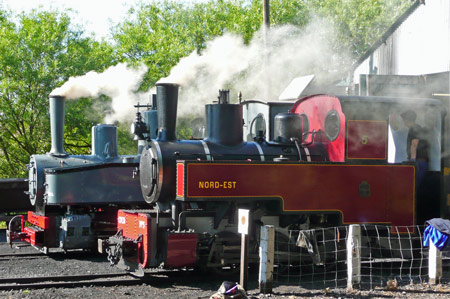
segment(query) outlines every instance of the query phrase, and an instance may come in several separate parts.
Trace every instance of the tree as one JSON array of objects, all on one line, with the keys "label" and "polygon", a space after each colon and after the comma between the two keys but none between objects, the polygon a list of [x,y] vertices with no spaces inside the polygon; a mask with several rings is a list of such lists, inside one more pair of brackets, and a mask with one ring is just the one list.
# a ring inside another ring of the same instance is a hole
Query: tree
[{"label": "tree", "polygon": [[[260,28],[262,23],[262,0],[233,0],[229,1],[219,0],[212,0],[191,5],[165,0],[161,0],[148,4],[141,4],[129,11],[129,17],[124,22],[117,25],[113,35],[121,60],[131,62],[144,61],[150,68],[149,73],[143,86],[144,89],[151,87],[159,79],[168,75],[172,67],[177,64],[180,59],[195,50],[199,53],[203,51],[208,41],[227,32],[233,32],[243,37],[245,43],[248,43]],[[270,16],[272,26],[291,24],[302,28],[315,18],[325,18],[331,21],[337,32],[334,43],[335,52],[350,52],[355,60],[366,50],[411,3],[409,0],[270,0]]]},{"label": "tree", "polygon": [[335,47],[337,51],[348,51],[353,54],[353,58],[357,59],[361,55],[382,35],[398,16],[402,13],[412,4],[410,0],[351,0],[347,1],[341,0],[312,0],[310,3],[312,10],[318,16],[327,18],[331,20],[336,28],[337,32]]},{"label": "tree", "polygon": [[[271,26],[294,25],[301,29],[287,30],[270,43],[276,48],[286,48],[290,51],[272,52],[268,55],[275,57],[268,59],[283,69],[276,78],[272,78],[271,96],[285,86],[289,80],[306,72],[314,73],[332,71],[334,80],[337,74],[345,77],[346,70],[360,54],[367,49],[370,45],[406,7],[408,0],[345,0],[270,0]],[[168,76],[172,68],[179,63],[180,59],[196,52],[204,57],[208,54],[206,48],[209,41],[230,32],[242,37],[244,44],[249,44],[262,25],[262,0],[213,0],[190,5],[166,0],[161,0],[151,4],[139,5],[129,11],[129,18],[114,28],[113,35],[121,60],[131,63],[144,62],[150,69],[142,86],[144,90],[150,88],[160,79]],[[219,61],[229,69],[231,65],[237,66],[233,79],[227,78],[228,82],[220,82],[222,88],[237,88],[241,90],[243,84],[247,95],[261,86],[261,68],[251,68],[259,65],[261,61],[249,64],[249,68],[245,69],[228,61]],[[212,67],[199,63],[198,70],[193,76],[197,82],[208,82],[215,78],[207,70]],[[331,24],[337,34],[333,36],[326,31],[319,33],[322,28],[306,26],[315,19],[328,19],[323,24]],[[198,98],[201,92],[211,95],[211,91],[194,84],[188,84],[190,91],[190,99],[194,96]],[[298,40],[307,35],[307,42],[315,52],[297,50],[304,45]],[[302,63],[291,59],[281,63],[278,58],[290,58],[297,54],[302,55],[314,54],[310,57],[301,57]],[[188,120],[179,122],[179,136],[190,134],[189,130],[181,125],[189,124]],[[183,68],[196,59],[195,55],[188,63],[184,60]],[[211,89],[213,84],[203,83]],[[328,74],[317,74],[327,78]],[[322,42],[328,45],[321,47]],[[322,55],[320,59],[314,56]],[[241,66],[247,65],[243,62]]]},{"label": "tree", "polygon": [[[88,37],[84,37],[82,30],[72,27],[68,16],[64,13],[34,11],[29,14],[19,14],[17,25],[9,20],[15,16],[8,14],[4,14],[5,18],[0,18],[0,150],[0,177],[15,177],[24,176],[26,172],[25,166],[31,154],[43,154],[50,149],[50,137],[48,109],[48,96],[53,89],[67,80],[70,76],[81,75],[90,70],[101,70],[115,62],[113,49],[104,42],[98,42]],[[66,106],[66,150],[70,153],[88,153],[90,144],[90,129],[91,125],[101,121],[102,114],[93,112],[91,100],[68,102]]]},{"label": "tree", "polygon": [[[50,144],[48,109],[48,96],[54,88],[63,84],[69,77],[82,75],[91,70],[99,72],[118,62],[138,64],[143,62],[150,68],[140,89],[148,91],[161,77],[166,77],[179,60],[192,52],[203,53],[208,41],[227,32],[237,33],[248,44],[262,25],[262,0],[211,0],[207,2],[188,4],[166,0],[161,0],[150,4],[141,4],[129,11],[128,18],[113,29],[113,43],[101,42],[85,36],[80,28],[74,28],[66,14],[53,11],[47,12],[34,11],[29,14],[18,15],[16,23],[12,22],[12,14],[0,10],[0,177],[24,176],[26,171],[24,167],[31,154],[42,154],[49,150]],[[348,51],[356,58],[368,48],[406,7],[412,4],[409,0],[271,0],[271,25],[293,24],[302,27],[318,16],[330,19],[338,33],[333,45],[335,52]],[[103,114],[92,108],[99,106],[106,109],[109,101],[105,96],[93,104],[90,99],[67,102],[66,109],[65,148],[69,153],[84,154],[89,152],[90,142],[90,127],[102,120]],[[123,141],[130,137],[120,127],[119,138]],[[127,143],[128,150],[133,146]]]}]

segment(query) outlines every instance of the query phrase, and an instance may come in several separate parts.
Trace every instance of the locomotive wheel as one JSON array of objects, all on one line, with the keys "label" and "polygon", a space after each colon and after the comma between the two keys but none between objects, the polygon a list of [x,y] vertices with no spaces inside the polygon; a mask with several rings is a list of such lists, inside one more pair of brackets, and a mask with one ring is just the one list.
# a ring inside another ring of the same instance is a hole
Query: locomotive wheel
[{"label": "locomotive wheel", "polygon": [[209,253],[208,258],[207,267],[210,272],[215,274],[219,276],[232,276],[238,274],[240,270],[239,266],[240,260],[240,238],[237,234],[230,232],[220,232],[214,236],[214,239],[211,244]]}]

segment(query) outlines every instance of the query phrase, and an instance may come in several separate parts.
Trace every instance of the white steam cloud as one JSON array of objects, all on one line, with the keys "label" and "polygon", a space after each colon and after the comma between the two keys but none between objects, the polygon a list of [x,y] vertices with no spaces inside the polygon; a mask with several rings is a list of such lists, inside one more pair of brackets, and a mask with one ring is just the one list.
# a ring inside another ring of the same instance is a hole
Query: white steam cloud
[{"label": "white steam cloud", "polygon": [[175,83],[181,84],[178,114],[182,116],[196,113],[201,114],[204,110],[203,106],[216,100],[219,89],[231,89],[231,102],[236,102],[237,93],[241,90],[244,99],[255,99],[275,101],[292,79],[299,76],[336,71],[347,55],[339,55],[333,52],[332,43],[336,35],[331,24],[325,21],[317,19],[302,29],[289,25],[271,28],[269,32],[269,39],[265,45],[262,33],[258,32],[249,44],[245,45],[241,37],[231,34],[225,34],[208,43],[206,49],[199,56],[195,51],[180,61],[171,71],[169,76],[160,80],[159,82]]},{"label": "white steam cloud", "polygon": [[[241,90],[244,99],[255,99],[275,101],[292,79],[299,76],[337,71],[339,65],[343,65],[347,55],[333,52],[332,43],[336,36],[331,24],[319,18],[312,18],[316,20],[302,29],[289,25],[270,28],[268,41],[264,42],[262,32],[257,33],[248,45],[244,44],[243,39],[239,36],[227,33],[207,43],[206,48],[199,56],[196,51],[181,60],[171,71],[170,75],[158,82],[177,83],[181,85],[178,115],[182,117],[197,114],[204,115],[204,105],[216,100],[219,89],[231,89],[231,102],[236,102],[237,93]],[[102,73],[90,72],[83,76],[70,78],[64,85],[52,91],[51,95],[58,95],[70,100],[85,97],[95,98],[103,94],[112,98],[111,109],[105,116],[105,122],[132,122],[135,111],[133,105],[139,102],[148,102],[153,89],[143,94],[137,91],[148,69],[143,63],[135,68],[122,63],[107,69]]]},{"label": "white steam cloud", "polygon": [[99,73],[92,71],[82,76],[72,77],[60,87],[52,91],[50,95],[64,96],[67,100],[90,97],[94,98],[103,95],[109,96],[112,100],[111,105],[111,111],[105,115],[105,123],[112,123],[115,121],[132,121],[136,109],[132,106],[140,101],[148,102],[148,94],[136,93],[147,70],[146,66],[142,64],[135,68],[131,67],[124,63],[120,63],[107,69],[103,72]]}]

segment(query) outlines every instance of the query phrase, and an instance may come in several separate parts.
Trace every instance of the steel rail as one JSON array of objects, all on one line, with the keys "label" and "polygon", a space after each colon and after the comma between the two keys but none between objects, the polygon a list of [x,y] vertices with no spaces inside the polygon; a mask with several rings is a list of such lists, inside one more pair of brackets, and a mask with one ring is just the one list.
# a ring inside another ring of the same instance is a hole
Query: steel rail
[{"label": "steel rail", "polygon": [[0,258],[9,257],[21,257],[38,256],[46,256],[45,254],[40,252],[26,253],[20,252],[22,253],[12,253],[0,254]]},{"label": "steel rail", "polygon": [[[57,276],[20,277],[12,278],[0,278],[0,290],[36,289],[53,288],[69,288],[87,286],[105,286],[128,285],[133,285],[145,283],[151,281],[155,282],[156,281],[170,279],[185,279],[186,271],[161,270],[163,271],[147,272],[145,276],[141,278],[135,277],[128,273],[115,273],[95,274],[79,275]],[[164,278],[160,276],[167,276]]]},{"label": "steel rail", "polygon": [[[34,289],[45,288],[77,287],[81,286],[92,285],[100,286],[123,285],[142,283],[140,279],[133,277],[126,273],[107,273],[105,274],[72,275],[68,276],[51,276],[29,277],[5,278],[0,278],[0,290]],[[122,279],[117,279],[121,277],[127,277]]]},{"label": "steel rail", "polygon": [[35,289],[58,288],[70,288],[88,286],[101,286],[136,285],[146,283],[157,283],[172,281],[172,282],[186,279],[186,274],[190,274],[190,281],[204,278],[204,276],[194,274],[193,276],[191,271],[163,270],[158,270],[156,271],[146,272],[144,277],[136,277],[129,273],[116,273],[90,274],[59,276],[46,276],[26,277],[4,278],[0,278],[0,291],[6,290]]},{"label": "steel rail", "polygon": [[22,259],[34,259],[49,258],[49,256],[42,253],[10,253],[8,254],[0,254],[0,262],[7,261]]}]

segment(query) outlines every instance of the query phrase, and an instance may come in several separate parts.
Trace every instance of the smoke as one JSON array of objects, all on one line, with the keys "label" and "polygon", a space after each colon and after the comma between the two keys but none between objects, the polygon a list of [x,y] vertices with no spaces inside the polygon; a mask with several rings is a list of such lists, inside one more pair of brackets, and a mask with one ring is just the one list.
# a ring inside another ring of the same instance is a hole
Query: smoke
[{"label": "smoke", "polygon": [[[257,33],[247,46],[240,36],[228,33],[207,43],[205,50],[200,55],[195,51],[181,60],[171,71],[169,76],[159,81],[181,84],[178,115],[182,117],[189,115],[204,115],[204,105],[216,100],[219,89],[231,89],[231,102],[236,102],[237,92],[242,92],[244,99],[255,99],[275,101],[292,79],[299,76],[337,71],[339,65],[343,65],[347,54],[334,54],[332,45],[336,35],[331,24],[321,18],[312,18],[315,20],[302,29],[291,25],[272,27],[269,32],[269,37],[266,42],[261,31]],[[105,121],[109,123],[116,121],[131,121],[135,112],[133,105],[139,102],[147,102],[151,91],[144,94],[137,91],[147,70],[146,66],[142,64],[135,68],[131,68],[126,64],[122,63],[107,69],[102,73],[90,72],[83,76],[70,78],[64,85],[52,91],[51,95],[59,95],[71,99],[86,97],[95,98],[102,94],[112,98],[111,111],[106,114]]]},{"label": "smoke", "polygon": [[115,121],[131,121],[135,112],[133,105],[140,101],[148,101],[148,94],[138,93],[137,91],[148,69],[143,63],[135,68],[131,67],[124,63],[120,63],[107,69],[103,72],[99,73],[92,71],[82,76],[72,77],[60,87],[52,91],[50,95],[56,95],[63,96],[69,100],[91,97],[95,98],[101,95],[105,95],[111,97],[111,110],[105,116],[105,123],[112,123]]},{"label": "smoke", "polygon": [[298,76],[314,74],[325,72],[335,72],[338,68],[349,55],[345,53],[339,55],[333,52],[332,45],[336,35],[331,24],[324,20],[316,18],[309,25],[301,29],[291,25],[270,28],[268,40],[265,42],[261,31],[257,33],[248,45],[244,44],[243,39],[239,36],[227,33],[209,42],[200,56],[195,51],[183,59],[172,69],[169,76],[160,80],[162,82],[177,83],[181,85],[180,91],[179,116],[195,113],[203,113],[203,106],[215,100],[219,89],[231,89],[231,102],[236,101],[237,93],[241,90],[244,99],[257,99],[271,101],[275,101],[292,79]]}]

